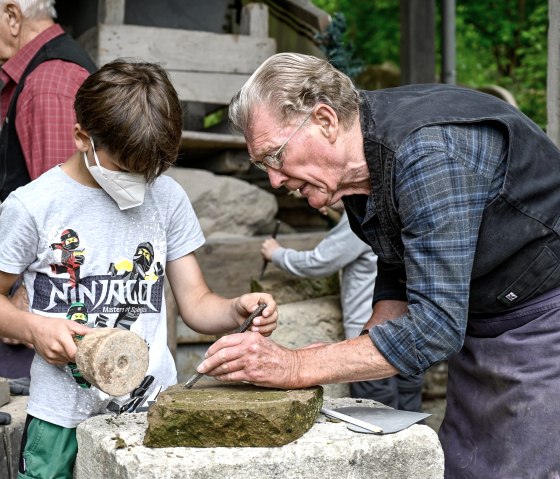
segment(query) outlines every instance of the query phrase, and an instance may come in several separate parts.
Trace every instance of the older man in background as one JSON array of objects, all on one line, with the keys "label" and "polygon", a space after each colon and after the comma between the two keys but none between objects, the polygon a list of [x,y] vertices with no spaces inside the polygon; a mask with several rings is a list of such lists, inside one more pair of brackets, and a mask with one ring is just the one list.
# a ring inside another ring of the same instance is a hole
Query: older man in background
[{"label": "older man in background", "polygon": [[[76,121],[73,105],[75,94],[85,78],[97,68],[83,48],[68,35],[54,20],[56,13],[53,0],[1,0],[0,5],[0,82],[2,89],[0,96],[0,111],[2,126],[0,137],[0,201],[4,201],[10,192],[36,178],[71,155],[75,148],[72,136],[72,128]],[[28,376],[33,352],[22,345],[0,343],[0,376],[15,378]],[[27,307],[25,297],[15,290],[11,300],[22,307]]]}]

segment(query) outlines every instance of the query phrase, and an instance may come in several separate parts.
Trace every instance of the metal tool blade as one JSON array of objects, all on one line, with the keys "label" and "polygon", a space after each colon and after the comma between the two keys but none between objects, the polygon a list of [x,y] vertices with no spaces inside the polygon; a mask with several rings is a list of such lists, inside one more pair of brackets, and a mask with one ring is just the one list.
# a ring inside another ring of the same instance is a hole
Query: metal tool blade
[{"label": "metal tool blade", "polygon": [[184,385],[185,388],[188,389],[192,388],[192,386],[205,374],[199,373],[198,372],[192,376],[189,379]]},{"label": "metal tool blade", "polygon": [[367,422],[341,413],[336,411],[324,408],[320,408],[322,413],[329,417],[335,418],[348,423],[355,425],[372,432],[381,434],[383,433],[383,429],[377,426]]},{"label": "metal tool blade", "polygon": [[[259,316],[262,312],[268,305],[265,303],[261,303],[241,325],[230,334],[242,333],[249,329],[254,319]],[[194,385],[204,374],[198,372],[192,376],[183,386],[187,389],[191,389]]]},{"label": "metal tool blade", "polygon": [[[263,263],[261,271],[259,278],[261,281],[263,278],[269,261],[265,259],[263,259]],[[275,239],[278,233],[281,221],[277,220],[275,227],[272,233],[271,238]]]}]

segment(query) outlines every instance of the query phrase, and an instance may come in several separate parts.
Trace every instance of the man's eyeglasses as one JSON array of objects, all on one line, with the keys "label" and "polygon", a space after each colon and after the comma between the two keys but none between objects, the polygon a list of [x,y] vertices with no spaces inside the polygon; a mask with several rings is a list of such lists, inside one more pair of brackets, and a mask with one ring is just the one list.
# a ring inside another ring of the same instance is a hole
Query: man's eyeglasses
[{"label": "man's eyeglasses", "polygon": [[296,129],[288,138],[279,148],[273,155],[265,155],[261,161],[252,161],[253,165],[265,172],[267,172],[267,167],[270,167],[274,169],[281,169],[283,165],[283,161],[280,157],[283,150],[292,137],[301,129],[307,120],[312,116],[313,109],[305,118]]}]

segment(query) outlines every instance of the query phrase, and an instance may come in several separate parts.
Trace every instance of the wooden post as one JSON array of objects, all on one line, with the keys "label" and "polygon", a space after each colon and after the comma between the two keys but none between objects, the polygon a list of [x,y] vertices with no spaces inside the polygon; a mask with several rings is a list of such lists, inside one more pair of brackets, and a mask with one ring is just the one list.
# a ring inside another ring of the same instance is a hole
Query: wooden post
[{"label": "wooden post", "polygon": [[126,0],[98,0],[98,23],[120,25],[124,24],[125,12],[125,4]]},{"label": "wooden post", "polygon": [[268,19],[268,7],[262,3],[249,3],[243,7],[241,13],[240,34],[260,38],[268,38],[268,28],[269,24]]},{"label": "wooden post", "polygon": [[548,4],[549,8],[548,53],[547,86],[547,134],[556,145],[560,147],[560,0],[549,0]]},{"label": "wooden post", "polygon": [[435,0],[401,0],[400,6],[401,24],[401,81],[402,85],[418,83],[431,83],[435,81]]}]

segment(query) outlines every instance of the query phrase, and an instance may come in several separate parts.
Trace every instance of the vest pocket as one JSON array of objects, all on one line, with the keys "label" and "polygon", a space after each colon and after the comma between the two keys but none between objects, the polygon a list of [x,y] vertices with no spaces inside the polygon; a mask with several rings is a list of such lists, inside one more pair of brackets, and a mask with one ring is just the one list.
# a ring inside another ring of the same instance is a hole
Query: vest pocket
[{"label": "vest pocket", "polygon": [[[508,306],[517,305],[534,296],[535,293],[541,294],[547,291],[547,289],[539,290],[560,267],[560,263],[556,255],[546,245],[538,256],[522,274],[501,293],[497,297],[498,301]],[[555,286],[551,285],[548,289]]]}]

